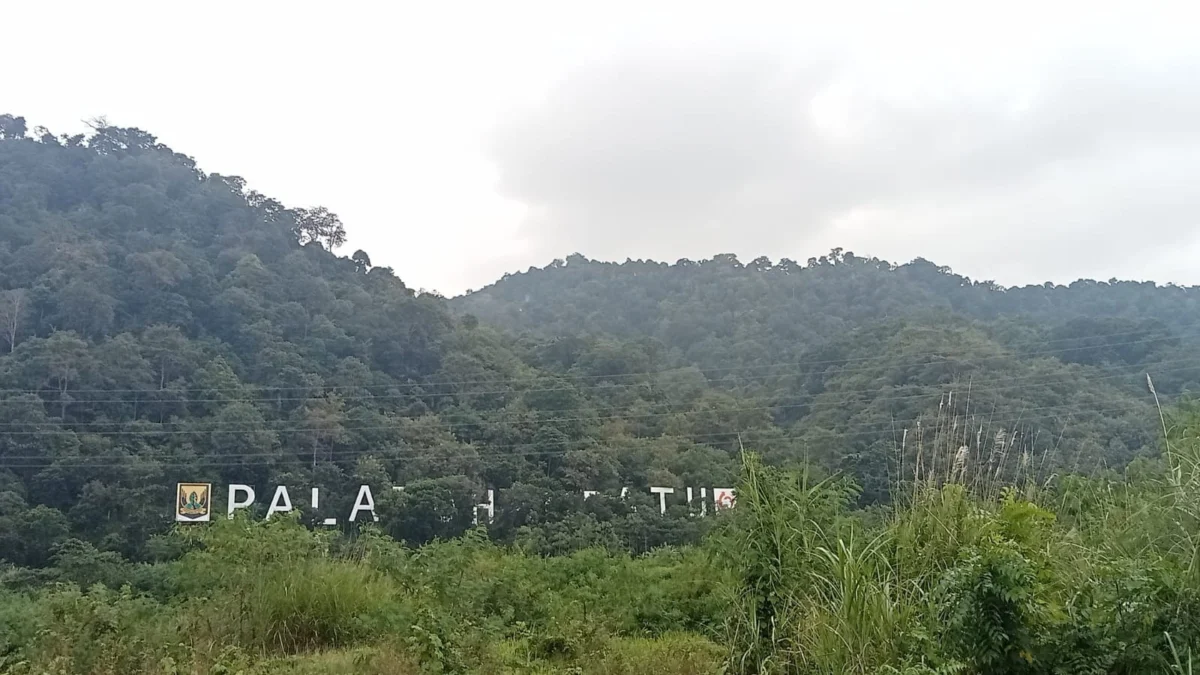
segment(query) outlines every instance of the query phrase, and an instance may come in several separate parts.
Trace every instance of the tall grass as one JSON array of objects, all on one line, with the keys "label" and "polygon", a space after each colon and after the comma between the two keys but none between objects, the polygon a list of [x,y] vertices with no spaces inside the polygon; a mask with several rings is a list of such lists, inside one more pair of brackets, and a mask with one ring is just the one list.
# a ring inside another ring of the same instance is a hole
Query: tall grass
[{"label": "tall grass", "polygon": [[868,527],[843,509],[832,513],[813,506],[845,501],[844,486],[831,482],[816,485],[748,458],[739,487],[738,512],[721,535],[724,563],[735,573],[726,636],[732,673],[1122,673],[1181,672],[1186,666],[1185,648],[1200,639],[1200,409],[1185,409],[1164,424],[1171,450],[1163,455],[1161,472],[1135,467],[1127,477],[1039,475],[1028,449],[1007,433],[990,435],[978,428],[967,437],[945,412],[928,433],[920,428],[902,438],[915,451],[899,498],[883,519]]}]

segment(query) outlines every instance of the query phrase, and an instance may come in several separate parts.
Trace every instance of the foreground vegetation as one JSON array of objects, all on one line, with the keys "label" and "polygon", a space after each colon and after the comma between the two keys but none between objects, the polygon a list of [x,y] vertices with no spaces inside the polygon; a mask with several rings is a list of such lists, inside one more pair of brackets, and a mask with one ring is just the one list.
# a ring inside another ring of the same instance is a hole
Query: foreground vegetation
[{"label": "foreground vegetation", "polygon": [[1192,672],[1193,648],[1200,645],[1200,409],[1190,405],[1167,421],[1171,440],[1161,460],[1139,462],[1124,476],[1059,476],[1042,485],[992,486],[969,478],[975,468],[947,463],[944,475],[920,475],[900,506],[865,511],[852,509],[856,488],[847,479],[810,480],[806,474],[763,466],[756,455],[745,456],[737,509],[725,513],[700,547],[662,548],[636,557],[595,548],[549,557],[492,543],[480,528],[460,538],[409,548],[369,527],[350,537],[310,530],[291,518],[257,523],[243,518],[178,529],[159,542],[164,561],[134,565],[113,556],[63,547],[51,579],[27,570],[9,570],[0,602],[0,666],[9,673],[610,673],[1015,674]]},{"label": "foreground vegetation", "polygon": [[34,593],[4,595],[0,663],[14,673],[335,672],[521,672],[540,667],[555,673],[559,664],[589,663],[587,673],[649,670],[669,652],[685,672],[703,672],[720,658],[719,648],[703,636],[714,634],[718,609],[713,579],[699,551],[663,552],[637,559],[589,550],[565,557],[541,558],[499,548],[477,534],[412,550],[368,530],[352,540],[312,532],[286,519],[262,524],[239,519],[173,533],[172,542],[191,549],[176,561],[147,565],[106,565],[103,559],[63,561],[63,573],[74,581],[50,585]]}]

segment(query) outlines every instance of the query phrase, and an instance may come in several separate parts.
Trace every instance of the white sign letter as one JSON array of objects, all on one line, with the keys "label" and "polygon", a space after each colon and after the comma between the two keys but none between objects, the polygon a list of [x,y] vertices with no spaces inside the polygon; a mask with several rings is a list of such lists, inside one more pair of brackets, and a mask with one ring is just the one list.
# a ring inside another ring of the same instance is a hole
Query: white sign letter
[{"label": "white sign letter", "polygon": [[356,522],[359,511],[369,511],[374,521],[378,522],[378,518],[374,511],[375,507],[372,494],[369,485],[361,485],[354,505],[349,517],[349,522]]},{"label": "white sign letter", "polygon": [[474,525],[479,525],[479,511],[481,508],[487,511],[489,524],[493,521],[494,513],[494,490],[490,489],[487,492],[487,502],[478,504],[474,508]]},{"label": "white sign letter", "polygon": [[[227,513],[229,518],[233,519],[233,514],[236,509],[245,508],[251,506],[255,500],[255,492],[253,488],[247,485],[235,484],[230,484],[228,490]],[[237,500],[236,496],[238,492],[243,493],[247,496],[244,501]]]},{"label": "white sign letter", "polygon": [[[311,488],[311,505],[314,511],[319,510],[319,488]],[[336,525],[337,521],[336,518],[328,517],[322,521],[322,524],[327,526]]]},{"label": "white sign letter", "polygon": [[665,514],[666,508],[666,501],[665,496],[674,492],[675,491],[673,487],[651,487],[649,492],[658,494],[660,502],[660,514]]},{"label": "white sign letter", "polygon": [[273,497],[265,518],[269,519],[272,514],[282,512],[290,512],[293,507],[286,486],[279,485]]}]

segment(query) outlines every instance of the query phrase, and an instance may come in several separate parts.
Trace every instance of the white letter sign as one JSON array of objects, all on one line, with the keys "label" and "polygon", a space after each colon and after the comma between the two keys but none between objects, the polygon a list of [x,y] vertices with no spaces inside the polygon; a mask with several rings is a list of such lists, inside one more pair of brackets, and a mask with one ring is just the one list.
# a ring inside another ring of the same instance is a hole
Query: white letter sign
[{"label": "white letter sign", "polygon": [[289,512],[293,509],[286,486],[279,485],[273,497],[265,518],[269,519],[273,513]]},{"label": "white letter sign", "polygon": [[361,485],[355,503],[349,517],[349,522],[356,522],[359,511],[369,511],[374,521],[378,522],[378,518],[374,511],[375,507],[372,494],[369,485]]},{"label": "white letter sign", "polygon": [[[311,505],[314,511],[319,510],[319,488],[311,488]],[[337,521],[336,518],[328,517],[322,520],[322,524],[328,526],[336,525]]]},{"label": "white letter sign", "polygon": [[658,494],[660,503],[660,514],[665,514],[666,508],[666,500],[665,498],[666,494],[671,494],[675,491],[673,487],[651,487],[649,492]]},{"label": "white letter sign", "polygon": [[473,525],[479,525],[479,512],[481,508],[486,511],[489,524],[493,522],[495,505],[494,498],[494,490],[488,488],[487,493],[487,502],[478,504],[473,508]]},{"label": "white letter sign", "polygon": [[[253,488],[247,485],[235,484],[229,485],[227,505],[227,516],[232,519],[234,510],[248,507],[254,503],[255,499],[255,492]],[[238,492],[243,493],[247,496],[244,501],[239,501],[236,497]]]}]

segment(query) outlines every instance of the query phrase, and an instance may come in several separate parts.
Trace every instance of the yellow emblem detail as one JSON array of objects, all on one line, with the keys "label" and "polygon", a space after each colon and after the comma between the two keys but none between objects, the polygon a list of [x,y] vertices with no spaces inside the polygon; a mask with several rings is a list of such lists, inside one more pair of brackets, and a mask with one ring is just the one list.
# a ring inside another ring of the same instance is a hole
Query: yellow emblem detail
[{"label": "yellow emblem detail", "polygon": [[177,487],[176,510],[176,522],[206,522],[210,520],[211,492],[211,483],[179,483]]}]

